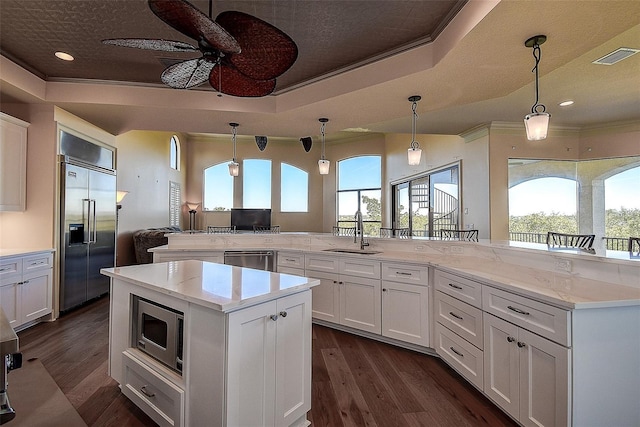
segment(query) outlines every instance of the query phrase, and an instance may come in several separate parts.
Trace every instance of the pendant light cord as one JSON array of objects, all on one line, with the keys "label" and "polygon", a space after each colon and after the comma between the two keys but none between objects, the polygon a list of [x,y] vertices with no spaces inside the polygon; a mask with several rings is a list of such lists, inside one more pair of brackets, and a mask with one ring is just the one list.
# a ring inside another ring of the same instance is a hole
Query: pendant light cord
[{"label": "pendant light cord", "polygon": [[419,147],[419,143],[415,140],[416,130],[416,121],[417,117],[418,117],[416,112],[417,106],[417,101],[413,101],[412,104],[412,140],[410,144],[411,149],[416,149]]},{"label": "pendant light cord", "polygon": [[321,125],[322,145],[321,156],[321,160],[325,160],[325,128],[326,122],[322,122]]},{"label": "pendant light cord", "polygon": [[232,126],[232,131],[233,149],[233,162],[236,163],[236,126]]},{"label": "pendant light cord", "polygon": [[[546,110],[546,107],[542,104],[539,103],[539,90],[538,86],[539,74],[539,63],[541,58],[541,54],[540,45],[536,43],[533,47],[533,56],[535,60],[535,65],[531,72],[535,72],[535,102],[531,110],[532,113],[537,113],[542,112],[543,114]],[[542,107],[542,111],[538,111],[538,107]]]}]

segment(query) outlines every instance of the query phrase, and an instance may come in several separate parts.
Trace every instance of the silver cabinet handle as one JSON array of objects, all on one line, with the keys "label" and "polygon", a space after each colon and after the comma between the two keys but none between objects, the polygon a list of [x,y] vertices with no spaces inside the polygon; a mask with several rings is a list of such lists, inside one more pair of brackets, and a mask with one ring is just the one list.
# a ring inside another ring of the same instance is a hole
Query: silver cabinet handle
[{"label": "silver cabinet handle", "polygon": [[294,262],[296,261],[295,259],[285,258],[286,261],[290,262]]},{"label": "silver cabinet handle", "polygon": [[449,314],[455,318],[460,319],[458,320],[463,320],[463,317],[460,316],[450,311]]},{"label": "silver cabinet handle", "polygon": [[31,281],[28,280],[24,280],[26,281],[21,282],[21,284],[27,284]]},{"label": "silver cabinet handle", "polygon": [[401,272],[397,271],[396,274],[398,275],[411,276],[412,274],[413,273]]},{"label": "silver cabinet handle", "polygon": [[0,267],[0,272],[2,272],[7,271],[11,269],[11,267],[2,267],[1,269]]},{"label": "silver cabinet handle", "polygon": [[147,391],[146,387],[148,387],[145,385],[140,388],[141,392],[146,396],[151,398],[155,396],[155,393]]},{"label": "silver cabinet handle", "polygon": [[510,343],[515,341],[515,338],[510,336],[508,336],[507,339],[508,343],[509,341]]},{"label": "silver cabinet handle", "polygon": [[518,347],[522,348],[526,346],[526,343],[518,341],[517,343]]},{"label": "silver cabinet handle", "polygon": [[456,354],[461,357],[464,357],[464,355],[452,347],[450,347],[451,352],[452,351]]},{"label": "silver cabinet handle", "polygon": [[519,314],[526,315],[530,315],[530,313],[517,308],[512,306],[507,306],[508,309],[513,311]]},{"label": "silver cabinet handle", "polygon": [[270,315],[269,317],[272,321],[276,321],[278,317],[278,315],[277,315],[273,314],[275,315]]},{"label": "silver cabinet handle", "polygon": [[287,317],[287,312],[285,311],[281,311],[279,314],[280,316],[284,318]]},{"label": "silver cabinet handle", "polygon": [[458,290],[462,290],[463,288],[457,285],[450,283],[448,285],[453,288]]}]

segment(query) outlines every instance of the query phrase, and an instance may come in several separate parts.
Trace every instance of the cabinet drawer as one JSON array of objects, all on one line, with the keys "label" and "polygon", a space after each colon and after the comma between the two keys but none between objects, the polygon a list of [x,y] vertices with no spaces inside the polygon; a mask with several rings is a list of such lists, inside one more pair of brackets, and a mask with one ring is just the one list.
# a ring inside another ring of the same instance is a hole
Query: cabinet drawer
[{"label": "cabinet drawer", "polygon": [[22,258],[9,258],[7,259],[0,260],[0,278],[4,279],[6,277],[15,274],[22,274]]},{"label": "cabinet drawer", "polygon": [[435,279],[435,289],[450,295],[475,307],[482,308],[482,286],[480,283],[452,274],[437,270],[436,270],[434,275]]},{"label": "cabinet drawer", "polygon": [[418,285],[428,285],[428,267],[424,266],[398,263],[382,263],[382,279],[396,282],[417,284]]},{"label": "cabinet drawer", "polygon": [[305,273],[304,269],[300,268],[296,268],[284,266],[278,266],[278,270],[277,268],[278,273],[282,273],[287,274],[301,276],[305,277]]},{"label": "cabinet drawer", "polygon": [[121,386],[122,392],[157,423],[162,426],[171,426],[178,427],[183,425],[184,409],[184,390],[172,383],[125,351],[123,355],[123,382]]},{"label": "cabinet drawer", "polygon": [[307,255],[305,258],[305,269],[310,270],[330,272],[339,273],[339,258],[326,257],[313,255]]},{"label": "cabinet drawer", "polygon": [[435,345],[436,352],[453,368],[480,390],[483,390],[483,380],[484,356],[483,352],[445,327],[436,322],[435,332],[436,336]]},{"label": "cabinet drawer", "polygon": [[303,269],[305,267],[304,262],[304,254],[300,253],[284,252],[278,252],[277,258],[277,262],[278,266],[283,266],[290,267],[299,268]]},{"label": "cabinet drawer", "polygon": [[36,270],[49,269],[53,267],[53,255],[50,253],[44,253],[30,256],[23,258],[23,273],[27,273]]},{"label": "cabinet drawer", "polygon": [[375,279],[380,279],[381,269],[381,263],[378,261],[362,260],[354,258],[339,259],[339,272],[342,274]]},{"label": "cabinet drawer", "polygon": [[483,286],[483,310],[514,324],[565,346],[571,346],[571,312],[555,307],[488,286]]},{"label": "cabinet drawer", "polygon": [[435,294],[435,302],[434,306],[435,310],[436,321],[440,323],[480,349],[483,349],[483,337],[482,314],[481,310],[455,299],[448,295],[438,291]]}]

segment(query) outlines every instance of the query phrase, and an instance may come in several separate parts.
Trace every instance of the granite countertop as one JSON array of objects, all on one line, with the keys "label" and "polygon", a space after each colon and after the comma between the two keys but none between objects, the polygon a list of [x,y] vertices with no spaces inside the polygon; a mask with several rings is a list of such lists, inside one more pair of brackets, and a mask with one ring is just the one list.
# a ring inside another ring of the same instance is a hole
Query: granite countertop
[{"label": "granite countertop", "polygon": [[121,279],[134,284],[223,312],[230,312],[245,307],[278,298],[308,289],[319,284],[319,280],[298,276],[193,260],[187,260],[101,269],[101,273],[113,278]]}]

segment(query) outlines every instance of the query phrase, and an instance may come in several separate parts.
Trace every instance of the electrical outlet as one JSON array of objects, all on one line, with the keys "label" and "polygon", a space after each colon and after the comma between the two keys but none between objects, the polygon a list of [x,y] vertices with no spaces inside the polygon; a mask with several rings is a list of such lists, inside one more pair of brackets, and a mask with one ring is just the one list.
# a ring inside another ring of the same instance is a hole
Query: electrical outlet
[{"label": "electrical outlet", "polygon": [[570,273],[572,268],[571,261],[562,259],[558,259],[556,260],[555,261],[555,269],[558,271],[568,272]]},{"label": "electrical outlet", "polygon": [[272,243],[273,241],[273,239],[271,238],[265,238],[264,241],[266,243]]},{"label": "electrical outlet", "polygon": [[450,252],[453,253],[459,254],[463,254],[464,250],[464,248],[460,246],[451,246],[450,248]]}]

